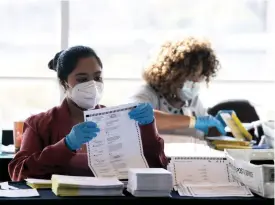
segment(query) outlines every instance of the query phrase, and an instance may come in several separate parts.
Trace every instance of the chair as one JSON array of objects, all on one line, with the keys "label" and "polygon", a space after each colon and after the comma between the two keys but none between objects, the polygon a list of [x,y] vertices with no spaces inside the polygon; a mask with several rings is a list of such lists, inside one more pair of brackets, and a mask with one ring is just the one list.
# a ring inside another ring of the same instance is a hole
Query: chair
[{"label": "chair", "polygon": [[8,146],[6,145],[14,144],[13,139],[13,130],[2,130],[2,144]]},{"label": "chair", "polygon": [[[247,100],[227,100],[229,101],[224,101],[217,104],[211,108],[208,109],[208,113],[211,115],[215,116],[220,110],[234,110],[241,122],[245,123],[249,123],[255,121],[260,120],[260,119],[253,105]],[[253,136],[253,140],[257,140],[255,141],[259,142],[260,138],[263,134],[263,129],[262,127],[258,127],[255,131],[254,129],[249,131],[252,135]]]}]

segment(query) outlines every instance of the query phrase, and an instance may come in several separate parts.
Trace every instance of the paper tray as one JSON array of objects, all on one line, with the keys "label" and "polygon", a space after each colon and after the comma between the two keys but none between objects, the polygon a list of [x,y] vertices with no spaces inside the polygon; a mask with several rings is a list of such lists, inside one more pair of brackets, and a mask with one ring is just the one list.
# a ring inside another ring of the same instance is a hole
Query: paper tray
[{"label": "paper tray", "polygon": [[235,180],[242,183],[250,188],[252,192],[264,197],[269,198],[274,198],[274,164],[272,165],[265,164],[261,165],[256,165],[249,162],[252,160],[274,160],[274,150],[270,149],[262,150],[255,150],[251,149],[247,150],[239,149],[229,149],[224,151],[229,164],[229,173],[232,177]]}]

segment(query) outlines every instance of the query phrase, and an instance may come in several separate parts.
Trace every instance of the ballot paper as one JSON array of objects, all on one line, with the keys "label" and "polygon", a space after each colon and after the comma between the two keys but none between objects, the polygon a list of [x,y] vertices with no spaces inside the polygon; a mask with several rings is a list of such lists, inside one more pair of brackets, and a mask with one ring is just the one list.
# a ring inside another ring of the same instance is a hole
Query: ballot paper
[{"label": "ballot paper", "polygon": [[39,196],[39,194],[36,189],[19,189],[17,190],[0,190],[0,197],[34,197]]},{"label": "ballot paper", "polygon": [[2,152],[5,153],[15,153],[15,146],[14,145],[10,145],[6,146],[7,145],[2,145]]},{"label": "ballot paper", "polygon": [[55,195],[60,196],[122,196],[122,192],[124,187],[123,183],[121,182],[116,178],[112,177],[113,178],[109,178],[103,177],[105,178],[95,177],[80,177],[76,176],[56,175],[52,175],[52,190]]},{"label": "ballot paper", "polygon": [[203,197],[234,197],[253,197],[253,195],[249,189],[245,186],[237,182],[219,183],[187,183],[181,182],[178,187],[178,192],[180,196],[184,196]]},{"label": "ballot paper", "polygon": [[84,112],[84,117],[85,121],[92,121],[96,123],[100,129],[100,131],[96,138],[87,143],[88,165],[96,177],[116,177],[120,179],[127,179],[128,175],[128,168],[147,168],[148,165],[143,153],[142,141],[138,123],[134,120],[130,119],[128,113],[138,105],[136,104],[128,104],[119,106],[94,110],[89,110]]},{"label": "ballot paper", "polygon": [[0,189],[5,190],[18,190],[19,188],[9,185],[9,183],[7,182],[1,182],[0,185]]},{"label": "ballot paper", "polygon": [[127,186],[130,187],[135,190],[167,190],[171,191],[173,187],[172,180],[172,173],[162,168],[137,168],[135,169],[129,169],[129,173],[128,177],[129,181]]},{"label": "ballot paper", "polygon": [[132,190],[131,188],[127,187],[127,191],[133,195],[133,196],[138,197],[171,197],[170,192],[166,191],[158,190],[159,191],[141,190]]},{"label": "ballot paper", "polygon": [[135,169],[129,169],[128,176],[128,180],[127,191],[131,193],[131,194],[135,196],[148,197],[156,197],[154,196],[163,197],[169,197],[170,193],[173,188],[173,183],[172,176],[171,172],[161,168],[137,168]]},{"label": "ballot paper", "polygon": [[25,180],[28,186],[33,187],[31,188],[37,189],[50,188],[52,187],[52,183],[51,180],[42,179],[28,178],[26,179]]},{"label": "ballot paper", "polygon": [[221,183],[225,183],[233,181],[229,174],[228,169],[228,165],[225,158],[221,157],[173,157],[169,165],[172,171],[174,179],[174,185],[178,185],[181,181],[190,182],[188,183],[197,182],[204,182]]},{"label": "ballot paper", "polygon": [[41,179],[32,178],[28,178],[24,180],[26,181],[33,184],[51,184],[51,180]]}]

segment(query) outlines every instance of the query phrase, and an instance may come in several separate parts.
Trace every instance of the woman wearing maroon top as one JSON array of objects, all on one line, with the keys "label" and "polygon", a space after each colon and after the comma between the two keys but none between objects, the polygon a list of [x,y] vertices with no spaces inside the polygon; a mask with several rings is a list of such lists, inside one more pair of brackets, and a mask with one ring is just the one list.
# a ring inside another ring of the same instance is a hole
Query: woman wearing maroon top
[{"label": "woman wearing maroon top", "polygon": [[[91,48],[83,46],[75,46],[56,54],[53,60],[49,61],[49,69],[56,70],[60,83],[66,92],[66,96],[61,105],[53,108],[48,111],[32,116],[25,121],[24,126],[23,138],[20,150],[9,164],[9,173],[13,181],[17,181],[27,178],[50,178],[52,174],[58,174],[82,176],[92,176],[93,174],[88,166],[87,155],[84,150],[85,144],[97,136],[99,129],[95,123],[91,122],[84,122],[83,110],[90,109],[99,109],[104,107],[98,104],[103,90],[102,71],[102,63],[100,59],[97,55]],[[166,167],[167,160],[164,154],[164,142],[159,136],[155,125],[152,108],[150,104],[143,103],[139,105],[129,113],[129,118],[135,120],[139,123],[143,147],[144,154],[150,167]]]}]

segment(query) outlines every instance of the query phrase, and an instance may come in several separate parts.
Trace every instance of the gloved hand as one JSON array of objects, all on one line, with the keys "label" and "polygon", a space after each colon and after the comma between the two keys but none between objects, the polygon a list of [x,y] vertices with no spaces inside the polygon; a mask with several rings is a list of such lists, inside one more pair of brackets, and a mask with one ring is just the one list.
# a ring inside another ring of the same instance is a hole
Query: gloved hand
[{"label": "gloved hand", "polygon": [[226,126],[226,124],[222,118],[221,115],[223,113],[227,113],[231,115],[233,115],[231,114],[236,112],[233,110],[220,110],[215,117],[215,118],[221,122],[224,127]]},{"label": "gloved hand", "polygon": [[197,117],[196,120],[194,128],[203,131],[206,135],[208,132],[208,128],[215,127],[217,128],[219,132],[223,135],[227,135],[226,134],[224,127],[221,122],[214,117],[212,116],[200,116],[202,117]]},{"label": "gloved hand", "polygon": [[129,116],[131,120],[132,119],[136,121],[141,125],[146,125],[152,123],[154,119],[154,116],[153,109],[150,103],[141,103],[135,108],[129,112]]},{"label": "gloved hand", "polygon": [[69,149],[73,151],[81,148],[82,144],[89,142],[91,140],[96,137],[98,132],[100,131],[96,123],[92,122],[82,122],[84,123],[80,123],[74,126],[73,127],[70,132],[65,138],[65,142]]}]

